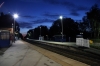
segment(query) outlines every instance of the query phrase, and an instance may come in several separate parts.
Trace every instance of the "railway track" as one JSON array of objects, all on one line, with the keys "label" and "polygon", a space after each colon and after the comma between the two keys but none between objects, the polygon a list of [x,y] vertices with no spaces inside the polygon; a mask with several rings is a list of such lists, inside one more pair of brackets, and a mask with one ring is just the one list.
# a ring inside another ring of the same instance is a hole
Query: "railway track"
[{"label": "railway track", "polygon": [[43,42],[39,42],[30,40],[25,40],[28,42],[35,45],[43,48],[54,52],[62,55],[68,57],[82,62],[88,64],[92,66],[100,66],[100,56],[96,54],[91,53],[84,51],[84,48],[76,48],[69,46],[60,45],[47,43]]}]

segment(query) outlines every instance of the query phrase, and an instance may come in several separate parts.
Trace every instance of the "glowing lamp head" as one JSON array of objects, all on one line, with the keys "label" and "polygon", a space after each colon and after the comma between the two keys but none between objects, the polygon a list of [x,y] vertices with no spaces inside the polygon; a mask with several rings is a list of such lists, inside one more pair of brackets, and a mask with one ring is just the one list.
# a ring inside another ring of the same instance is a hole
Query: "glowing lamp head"
[{"label": "glowing lamp head", "polygon": [[62,16],[58,17],[61,19],[64,17]]},{"label": "glowing lamp head", "polygon": [[18,18],[18,14],[14,14],[13,16],[14,18]]}]

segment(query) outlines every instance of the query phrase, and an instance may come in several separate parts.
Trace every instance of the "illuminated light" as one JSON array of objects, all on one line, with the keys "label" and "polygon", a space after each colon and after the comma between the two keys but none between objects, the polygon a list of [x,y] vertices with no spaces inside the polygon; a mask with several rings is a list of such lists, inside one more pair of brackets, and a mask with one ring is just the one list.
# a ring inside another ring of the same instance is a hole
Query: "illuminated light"
[{"label": "illuminated light", "polygon": [[13,16],[14,18],[18,18],[18,14],[14,14]]},{"label": "illuminated light", "polygon": [[64,17],[62,16],[58,17],[61,19]]}]

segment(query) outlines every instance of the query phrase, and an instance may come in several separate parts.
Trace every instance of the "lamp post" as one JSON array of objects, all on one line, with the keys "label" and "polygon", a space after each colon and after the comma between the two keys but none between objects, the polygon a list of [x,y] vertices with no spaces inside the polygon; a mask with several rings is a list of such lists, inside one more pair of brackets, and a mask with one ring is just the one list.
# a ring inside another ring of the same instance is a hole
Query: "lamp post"
[{"label": "lamp post", "polygon": [[41,26],[40,28],[40,38],[41,36]]},{"label": "lamp post", "polygon": [[48,35],[46,35],[47,39],[48,41]]},{"label": "lamp post", "polygon": [[15,30],[16,29],[17,32],[18,30],[17,31],[18,26],[16,26]]},{"label": "lamp post", "polygon": [[18,14],[15,14],[13,15],[14,19],[13,29],[14,41],[15,43],[15,19],[18,18]]},{"label": "lamp post", "polygon": [[62,22],[63,16],[58,17],[61,19],[61,23],[62,29],[62,42],[63,40],[63,20]]},{"label": "lamp post", "polygon": [[33,30],[33,40],[34,38],[34,28]]}]

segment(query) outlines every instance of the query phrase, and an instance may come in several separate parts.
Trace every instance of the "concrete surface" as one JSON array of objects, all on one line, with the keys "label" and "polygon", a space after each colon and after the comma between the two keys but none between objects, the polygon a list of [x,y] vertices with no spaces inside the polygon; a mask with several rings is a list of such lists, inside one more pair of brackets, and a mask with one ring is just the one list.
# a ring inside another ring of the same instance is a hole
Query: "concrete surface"
[{"label": "concrete surface", "polygon": [[3,55],[0,55],[0,66],[88,66],[88,65],[72,59],[65,57],[55,53],[49,51],[35,46],[23,41],[20,40],[16,41],[16,42],[12,44],[12,46],[5,51]]},{"label": "concrete surface", "polygon": [[40,53],[35,50],[30,48],[31,47],[27,47],[29,46],[23,43],[23,42],[19,40],[20,41],[16,41],[16,43],[13,43],[13,45],[5,51],[3,55],[0,55],[0,66],[61,66],[61,65],[52,60]]}]

